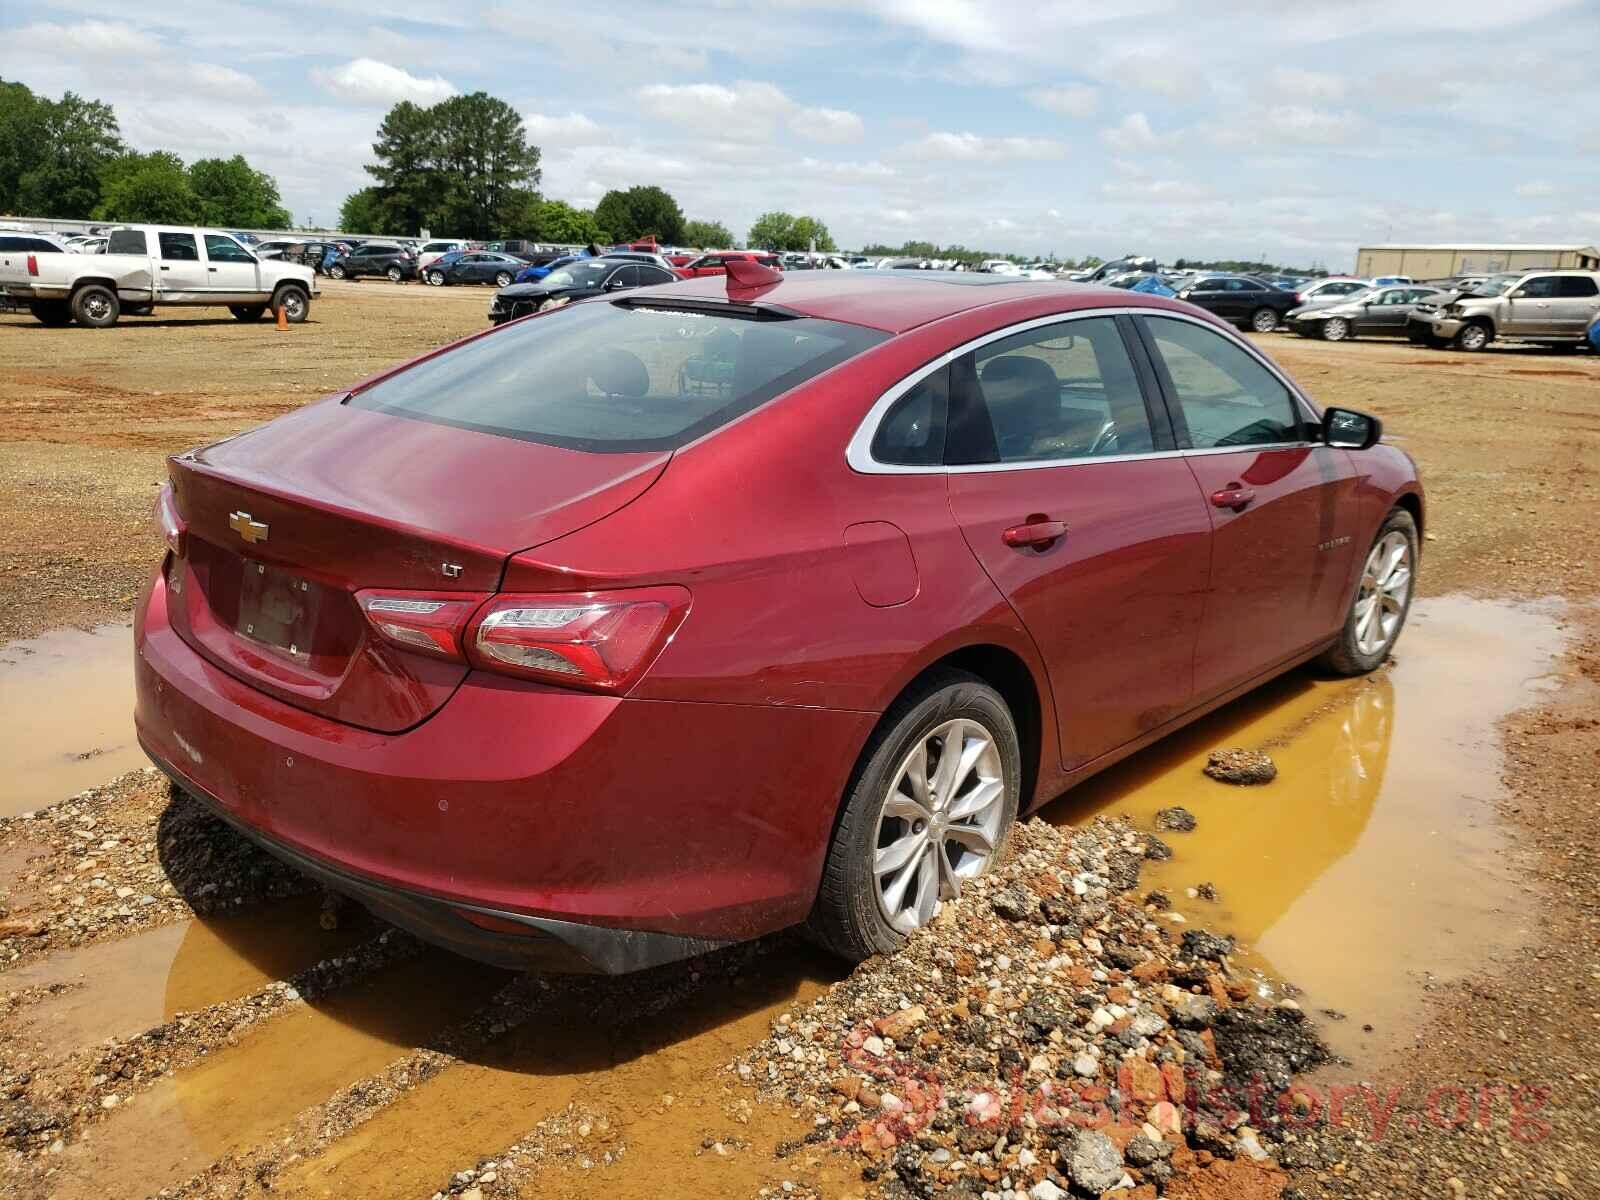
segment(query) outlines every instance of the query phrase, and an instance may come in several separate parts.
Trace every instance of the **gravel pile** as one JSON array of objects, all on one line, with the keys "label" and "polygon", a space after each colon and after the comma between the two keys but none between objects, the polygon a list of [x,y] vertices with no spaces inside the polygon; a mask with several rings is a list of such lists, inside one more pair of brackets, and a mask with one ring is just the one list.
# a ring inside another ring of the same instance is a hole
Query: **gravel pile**
[{"label": "gravel pile", "polygon": [[[1299,1007],[1229,968],[1232,940],[1190,928],[1177,941],[1150,907],[1122,894],[1136,885],[1148,838],[1122,823],[1100,820],[1073,832],[1030,821],[1016,830],[1007,864],[969,887],[895,957],[870,961],[807,1008],[782,1013],[769,1037],[730,1067],[740,1080],[811,1113],[817,1125],[807,1141],[832,1143],[861,1159],[863,1176],[886,1195],[1034,1200],[1113,1193],[1128,1200],[1278,1197],[1288,1181],[1274,1161],[1279,1136],[1274,1103],[1296,1074],[1327,1058]],[[1267,1090],[1253,1126],[1248,1099],[1252,1083]]]},{"label": "gravel pile", "polygon": [[1260,785],[1272,782],[1277,777],[1277,769],[1273,760],[1266,754],[1256,750],[1235,747],[1212,751],[1203,770],[1206,775],[1221,782],[1244,786]]}]

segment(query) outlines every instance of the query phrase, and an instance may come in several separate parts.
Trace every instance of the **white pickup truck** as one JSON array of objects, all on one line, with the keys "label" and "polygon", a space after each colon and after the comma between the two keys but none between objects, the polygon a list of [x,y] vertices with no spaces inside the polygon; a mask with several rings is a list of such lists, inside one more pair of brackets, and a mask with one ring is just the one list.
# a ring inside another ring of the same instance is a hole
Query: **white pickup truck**
[{"label": "white pickup truck", "polygon": [[145,225],[112,229],[105,252],[94,256],[65,253],[0,251],[0,289],[16,303],[26,304],[37,319],[50,326],[76,322],[91,329],[111,326],[125,310],[132,315],[147,315],[156,305],[225,306],[241,321],[257,321],[270,309],[280,309],[289,323],[305,321],[312,297],[319,294],[312,268],[282,262],[260,260],[226,232],[200,228]]}]

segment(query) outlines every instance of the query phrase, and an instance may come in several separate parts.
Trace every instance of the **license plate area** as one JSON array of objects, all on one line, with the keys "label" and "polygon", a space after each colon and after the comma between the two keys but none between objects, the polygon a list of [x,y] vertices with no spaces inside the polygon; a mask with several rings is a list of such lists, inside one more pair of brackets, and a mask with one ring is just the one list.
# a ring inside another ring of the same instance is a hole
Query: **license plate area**
[{"label": "license plate area", "polygon": [[318,632],[322,627],[327,595],[324,588],[292,572],[267,564],[243,559],[235,633],[259,646],[267,648],[295,662],[308,665],[315,652]]}]

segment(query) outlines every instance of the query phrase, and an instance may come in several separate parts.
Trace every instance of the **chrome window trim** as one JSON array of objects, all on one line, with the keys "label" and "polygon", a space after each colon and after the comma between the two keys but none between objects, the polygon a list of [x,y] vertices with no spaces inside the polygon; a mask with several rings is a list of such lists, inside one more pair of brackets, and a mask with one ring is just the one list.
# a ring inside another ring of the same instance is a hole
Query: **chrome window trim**
[{"label": "chrome window trim", "polygon": [[956,465],[921,465],[881,463],[872,456],[871,447],[881,422],[895,402],[929,376],[964,355],[990,343],[1044,326],[1097,317],[1134,316],[1156,316],[1189,322],[1215,332],[1246,351],[1286,388],[1301,418],[1309,424],[1321,422],[1315,406],[1275,364],[1230,327],[1220,328],[1215,322],[1164,308],[1124,306],[1081,310],[1035,318],[998,329],[963,343],[922,366],[883,393],[859,424],[846,447],[846,463],[858,474],[895,475],[955,474],[1025,470],[1147,460],[1319,446],[1321,442],[1303,440],[1224,447],[1180,449],[1131,454]]}]

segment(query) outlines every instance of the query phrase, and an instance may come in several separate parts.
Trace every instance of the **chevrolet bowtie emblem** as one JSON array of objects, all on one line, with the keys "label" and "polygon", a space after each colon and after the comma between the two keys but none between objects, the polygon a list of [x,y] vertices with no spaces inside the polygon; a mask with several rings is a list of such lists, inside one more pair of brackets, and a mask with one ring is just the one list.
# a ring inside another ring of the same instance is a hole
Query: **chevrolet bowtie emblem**
[{"label": "chevrolet bowtie emblem", "polygon": [[255,543],[267,540],[269,528],[267,524],[253,520],[249,512],[235,511],[229,516],[229,526],[247,543]]}]

